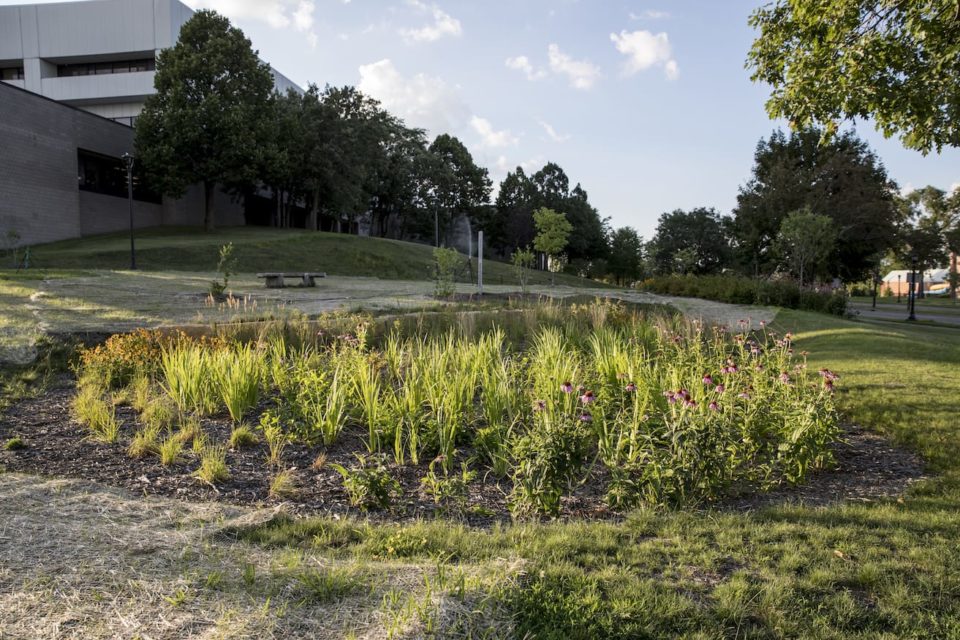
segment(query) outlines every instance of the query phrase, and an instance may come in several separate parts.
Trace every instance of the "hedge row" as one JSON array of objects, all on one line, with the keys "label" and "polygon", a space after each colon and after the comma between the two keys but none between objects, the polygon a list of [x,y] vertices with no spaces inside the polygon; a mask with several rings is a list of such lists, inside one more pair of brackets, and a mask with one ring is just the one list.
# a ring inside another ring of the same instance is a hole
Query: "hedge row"
[{"label": "hedge row", "polygon": [[791,281],[758,280],[734,276],[714,276],[672,275],[649,278],[640,284],[640,289],[654,293],[687,297],[695,297],[727,303],[765,305],[793,309],[812,311],[840,316],[845,316],[847,312],[847,295],[842,289],[835,292],[803,289]]}]

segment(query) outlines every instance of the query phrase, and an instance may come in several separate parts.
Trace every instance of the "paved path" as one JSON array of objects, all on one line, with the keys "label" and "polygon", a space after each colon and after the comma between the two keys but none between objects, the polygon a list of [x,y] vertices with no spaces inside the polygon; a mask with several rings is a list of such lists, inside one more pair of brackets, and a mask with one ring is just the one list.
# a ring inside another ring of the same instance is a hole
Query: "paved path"
[{"label": "paved path", "polygon": [[[883,304],[878,304],[877,309],[873,311],[869,303],[850,303],[850,309],[864,319],[906,320],[908,313],[907,304],[905,302],[898,306]],[[933,321],[939,323],[960,326],[960,307],[956,311],[945,307],[932,307],[918,306],[916,310],[916,318],[921,321]]]}]

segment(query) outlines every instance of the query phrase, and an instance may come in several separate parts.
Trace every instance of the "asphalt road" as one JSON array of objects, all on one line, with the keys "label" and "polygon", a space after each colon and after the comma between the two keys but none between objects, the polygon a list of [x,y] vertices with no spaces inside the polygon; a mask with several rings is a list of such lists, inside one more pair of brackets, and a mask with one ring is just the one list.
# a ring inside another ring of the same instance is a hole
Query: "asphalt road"
[{"label": "asphalt road", "polygon": [[[850,310],[859,314],[859,317],[867,319],[872,318],[887,320],[906,320],[908,313],[906,301],[899,305],[883,304],[878,303],[876,311],[872,310],[870,303],[851,302],[849,306]],[[944,307],[932,307],[917,305],[916,316],[918,321],[931,321],[939,323],[960,326],[960,305],[956,310]]]}]

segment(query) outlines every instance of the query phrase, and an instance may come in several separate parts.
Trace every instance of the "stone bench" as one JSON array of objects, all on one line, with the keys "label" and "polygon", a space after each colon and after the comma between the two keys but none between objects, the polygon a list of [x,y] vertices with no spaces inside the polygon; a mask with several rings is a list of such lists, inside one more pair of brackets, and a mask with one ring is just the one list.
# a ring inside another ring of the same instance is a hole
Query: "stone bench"
[{"label": "stone bench", "polygon": [[306,287],[316,287],[315,278],[325,278],[327,273],[317,272],[277,272],[275,273],[258,273],[256,277],[265,279],[265,284],[267,288],[285,288],[284,278],[300,278],[301,282],[299,286]]}]

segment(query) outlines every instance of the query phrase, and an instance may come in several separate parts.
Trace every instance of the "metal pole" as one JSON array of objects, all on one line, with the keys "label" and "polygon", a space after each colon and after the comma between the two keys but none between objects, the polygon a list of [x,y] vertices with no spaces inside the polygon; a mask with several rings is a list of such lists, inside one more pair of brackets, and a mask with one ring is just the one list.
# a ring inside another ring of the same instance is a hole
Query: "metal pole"
[{"label": "metal pole", "polygon": [[126,167],[128,188],[128,199],[130,234],[130,248],[131,270],[136,270],[134,224],[133,192],[132,177],[132,171],[134,163],[134,157],[129,153],[123,155],[122,159]]},{"label": "metal pole", "polygon": [[876,310],[877,296],[877,287],[879,279],[879,276],[877,272],[873,272],[873,291],[872,310],[874,311]]},{"label": "metal pole", "polygon": [[481,229],[478,234],[478,285],[479,295],[483,295],[483,232]]},{"label": "metal pole", "polygon": [[435,246],[438,247],[440,246],[439,241],[439,226],[438,213],[438,209],[435,205],[434,214],[435,212]]},{"label": "metal pole", "polygon": [[901,302],[901,295],[902,291],[901,284],[901,276],[899,273],[897,276],[898,285],[897,290],[897,303],[900,304]]},{"label": "metal pole", "polygon": [[916,321],[917,319],[915,314],[916,286],[916,269],[917,261],[914,256],[912,259],[911,277],[909,285],[909,295],[908,302],[909,312],[908,321]]}]

